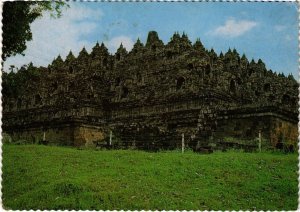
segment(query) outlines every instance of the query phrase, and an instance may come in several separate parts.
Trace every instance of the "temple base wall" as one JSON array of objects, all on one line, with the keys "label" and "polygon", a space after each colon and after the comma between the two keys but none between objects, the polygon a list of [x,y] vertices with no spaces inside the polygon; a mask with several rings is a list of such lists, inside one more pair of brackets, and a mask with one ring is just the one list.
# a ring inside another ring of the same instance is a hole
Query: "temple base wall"
[{"label": "temple base wall", "polygon": [[226,117],[218,121],[217,127],[216,131],[212,133],[212,139],[215,144],[215,148],[219,149],[230,148],[235,148],[239,146],[251,149],[258,149],[259,136],[261,138],[262,144],[262,148],[268,149],[273,148],[284,148],[284,146],[293,146],[294,149],[297,148],[297,140],[298,132],[297,123],[294,123],[291,121],[283,119],[277,116],[268,115],[264,114],[248,114],[246,115],[238,115],[235,117]]},{"label": "temple base wall", "polygon": [[[266,149],[275,148],[283,149],[287,146],[291,146],[294,150],[297,146],[298,129],[296,120],[290,120],[275,113],[239,113],[235,112],[228,114],[210,114],[211,118],[203,117],[196,112],[182,117],[172,116],[164,120],[164,124],[155,121],[164,119],[157,117],[152,117],[152,122],[139,119],[134,119],[125,121],[120,119],[118,125],[114,122],[100,124],[80,121],[65,123],[52,123],[47,127],[35,127],[22,129],[15,127],[10,130],[3,131],[11,136],[13,142],[25,140],[29,143],[43,143],[59,145],[80,146],[93,147],[100,146],[112,148],[130,148],[148,150],[172,149],[181,148],[183,136],[185,146],[195,150],[199,149],[222,150],[232,148],[241,148],[250,150],[254,150],[258,149],[258,138],[261,137],[262,147]],[[111,139],[111,145],[108,144]]]},{"label": "temple base wall", "polygon": [[13,132],[7,131],[6,133],[11,136],[13,142],[18,142],[23,140],[26,143],[41,143],[59,145],[73,145],[73,128],[68,125],[64,125],[66,126],[60,126],[56,128],[50,128],[46,129],[40,128],[32,128],[20,129],[16,131],[11,131]]},{"label": "temple base wall", "polygon": [[106,136],[106,134],[103,129],[103,128],[95,126],[87,125],[79,125],[74,128],[74,146],[83,146],[92,147],[96,146],[98,142],[100,142],[104,140]]},{"label": "temple base wall", "polygon": [[97,142],[103,140],[105,134],[102,128],[94,126],[84,125],[77,125],[75,126],[71,124],[69,125],[61,125],[54,128],[29,128],[16,130],[12,130],[4,131],[6,133],[11,137],[12,142],[19,142],[37,144],[37,143],[58,145],[79,146],[95,146]]}]

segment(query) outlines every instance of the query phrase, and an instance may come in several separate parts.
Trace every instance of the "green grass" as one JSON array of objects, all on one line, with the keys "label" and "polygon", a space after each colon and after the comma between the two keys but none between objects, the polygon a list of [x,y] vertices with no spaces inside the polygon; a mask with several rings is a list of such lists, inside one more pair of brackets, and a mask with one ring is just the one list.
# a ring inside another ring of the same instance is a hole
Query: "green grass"
[{"label": "green grass", "polygon": [[104,151],[86,150],[78,150],[74,148],[31,145],[3,145],[3,154],[2,195],[4,207],[8,209],[93,209],[140,210],[144,209],[173,210],[248,210],[295,210],[297,206],[297,194],[298,190],[297,173],[297,154],[268,153],[218,152],[206,155],[189,152],[183,154],[175,151],[171,152],[149,153],[141,151],[123,150]]}]

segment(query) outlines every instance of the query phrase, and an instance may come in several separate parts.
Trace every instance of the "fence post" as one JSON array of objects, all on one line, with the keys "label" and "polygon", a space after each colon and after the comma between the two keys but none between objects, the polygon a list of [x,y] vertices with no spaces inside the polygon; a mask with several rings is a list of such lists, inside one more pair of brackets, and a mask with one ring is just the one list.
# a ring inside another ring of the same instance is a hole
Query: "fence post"
[{"label": "fence post", "polygon": [[184,133],[182,133],[182,153],[184,153],[185,144],[184,143]]},{"label": "fence post", "polygon": [[261,130],[259,130],[259,143],[258,148],[259,146],[259,152],[261,152],[261,147],[262,139],[261,134]]},{"label": "fence post", "polygon": [[112,144],[112,130],[110,130],[110,135],[109,142],[109,146],[113,145]]},{"label": "fence post", "polygon": [[46,132],[44,130],[43,135],[43,141],[47,140],[46,139]]}]

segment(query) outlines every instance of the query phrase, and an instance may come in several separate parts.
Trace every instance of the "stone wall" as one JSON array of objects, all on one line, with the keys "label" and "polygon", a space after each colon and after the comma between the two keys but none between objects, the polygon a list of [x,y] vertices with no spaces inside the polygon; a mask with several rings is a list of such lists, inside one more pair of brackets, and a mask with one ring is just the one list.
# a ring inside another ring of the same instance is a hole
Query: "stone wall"
[{"label": "stone wall", "polygon": [[103,141],[105,137],[105,133],[103,129],[99,127],[91,125],[86,125],[84,124],[77,126],[73,124],[67,124],[65,125],[58,125],[52,128],[28,128],[20,130],[13,130],[12,132],[6,131],[11,137],[13,142],[16,142],[20,140],[26,140],[26,143],[41,143],[57,145],[82,146],[96,147],[97,143]]},{"label": "stone wall", "polygon": [[97,143],[103,141],[106,135],[105,134],[104,130],[100,127],[95,126],[91,125],[79,125],[81,126],[76,126],[74,129],[74,139],[73,137],[74,142],[73,146],[84,146],[84,145],[88,147],[96,147]]},{"label": "stone wall", "polygon": [[12,138],[12,142],[16,142],[20,140],[26,140],[26,143],[36,143],[34,144],[40,143],[60,145],[73,145],[73,138],[74,132],[73,128],[68,125],[62,125],[56,127],[45,129],[38,127],[40,128],[31,128],[21,129],[10,131],[6,131]]}]

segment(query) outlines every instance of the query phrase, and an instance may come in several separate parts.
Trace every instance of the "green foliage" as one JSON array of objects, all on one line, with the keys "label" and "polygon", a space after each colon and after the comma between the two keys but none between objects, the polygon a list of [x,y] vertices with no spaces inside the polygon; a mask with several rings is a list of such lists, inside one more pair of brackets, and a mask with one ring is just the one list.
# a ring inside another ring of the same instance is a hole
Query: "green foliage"
[{"label": "green foliage", "polygon": [[32,40],[32,33],[30,28],[30,24],[35,20],[43,15],[43,11],[51,11],[51,17],[61,17],[61,9],[65,4],[64,2],[58,1],[53,2],[49,1],[6,1],[3,5],[3,17],[2,21],[3,25],[2,31],[3,29],[2,54],[2,58],[4,62],[8,57],[13,56],[17,54],[22,54],[23,56],[26,48],[26,42]]},{"label": "green foliage", "polygon": [[76,193],[82,192],[82,189],[80,185],[76,185],[76,184],[69,182],[64,182],[66,181],[59,183],[55,185],[54,190],[60,195],[65,196],[63,197],[70,196],[73,194],[77,194]]},{"label": "green foliage", "polygon": [[297,149],[297,143],[294,142],[289,140],[285,140],[287,141],[284,141],[283,146],[283,151],[286,153],[292,153],[296,151]]},{"label": "green foliage", "polygon": [[[255,143],[255,145],[258,141],[258,138],[254,139],[241,139],[233,137],[224,137],[224,141],[227,142],[237,143],[242,144],[251,144]],[[261,141],[264,142],[266,142],[266,140]]]},{"label": "green foliage", "polygon": [[[240,145],[240,149],[233,149],[229,151],[243,151],[247,150],[247,146],[250,146],[255,148],[251,148],[250,151],[259,151],[259,138],[251,139],[241,139],[233,137],[224,137],[223,141],[227,143],[231,143],[238,144]],[[270,145],[268,140],[264,138],[262,138],[261,143],[261,151],[265,151],[274,150]],[[228,151],[227,149],[226,151]]]},{"label": "green foliage", "polygon": [[4,144],[8,144],[12,143],[12,139],[11,136],[10,136],[6,133],[2,133],[2,143]]},{"label": "green foliage", "polygon": [[14,144],[19,145],[33,144],[34,142],[33,141],[29,141],[25,139],[21,139],[16,141],[15,140]]},{"label": "green foliage", "polygon": [[141,151],[119,150],[108,151],[80,150],[68,147],[61,147],[37,145],[3,145],[2,194],[4,209],[38,209],[43,210],[47,209],[104,210],[150,210],[185,210],[295,210],[297,206],[298,191],[297,172],[297,154],[270,153],[244,153],[235,151],[221,152],[205,155],[194,153],[189,151],[183,154],[175,151],[154,153],[149,153]]}]

